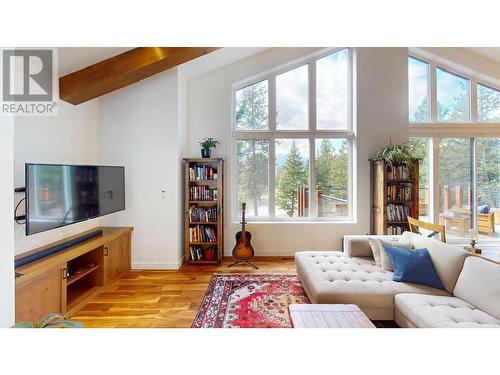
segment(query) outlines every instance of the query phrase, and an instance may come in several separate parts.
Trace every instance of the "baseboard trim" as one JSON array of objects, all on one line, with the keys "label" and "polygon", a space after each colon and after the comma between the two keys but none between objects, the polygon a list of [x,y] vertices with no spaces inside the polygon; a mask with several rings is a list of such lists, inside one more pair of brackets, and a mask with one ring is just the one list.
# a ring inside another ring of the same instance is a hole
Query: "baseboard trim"
[{"label": "baseboard trim", "polygon": [[[281,257],[279,256],[286,257],[292,257],[294,256],[296,252],[302,251],[304,250],[270,250],[268,251],[261,251],[255,252],[255,256],[260,256],[264,257],[266,256]],[[233,256],[232,255],[231,253],[225,253],[224,256],[229,257]]]},{"label": "baseboard trim", "polygon": [[145,269],[146,270],[177,270],[182,266],[184,258],[183,257],[176,262],[134,262],[131,264],[131,268],[137,270]]}]

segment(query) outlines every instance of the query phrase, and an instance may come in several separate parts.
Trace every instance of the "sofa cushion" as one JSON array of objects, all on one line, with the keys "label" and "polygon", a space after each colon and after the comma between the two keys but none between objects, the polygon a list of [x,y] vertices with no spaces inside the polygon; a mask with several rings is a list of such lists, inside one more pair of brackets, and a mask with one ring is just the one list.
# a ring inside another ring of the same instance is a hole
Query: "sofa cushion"
[{"label": "sofa cushion", "polygon": [[411,242],[415,248],[425,248],[429,251],[435,270],[444,286],[449,293],[452,293],[466,258],[471,255],[460,247],[452,246],[432,238],[428,238],[418,234],[405,231],[401,237],[405,240]]},{"label": "sofa cushion", "polygon": [[463,328],[470,327],[477,328],[481,327],[488,328],[500,328],[500,321],[466,302],[458,298],[450,296],[440,296],[420,294],[407,294],[403,293],[395,296],[396,317],[401,316],[408,320],[411,326],[422,328],[436,328],[440,327],[457,328]]},{"label": "sofa cushion", "polygon": [[445,291],[422,285],[410,283],[399,283],[392,280],[392,273],[376,266],[373,260],[351,257],[342,252],[334,251],[304,251],[295,253],[297,273],[308,296],[312,303],[351,304],[357,304],[370,319],[383,320],[394,320],[394,295],[398,293],[425,293],[443,295],[449,295]]},{"label": "sofa cushion", "polygon": [[411,282],[431,286],[440,289],[444,289],[444,288],[436,273],[427,249],[418,249],[410,250],[396,247],[386,246],[385,248],[391,259],[394,268],[393,279],[394,281],[403,282]]},{"label": "sofa cushion", "polygon": [[369,244],[371,249],[375,265],[381,267],[381,256],[380,252],[379,239],[375,237],[368,237]]},{"label": "sofa cushion", "polygon": [[461,273],[460,274],[454,290],[454,295],[482,310],[500,320],[500,265],[474,256],[472,256],[466,259]]},{"label": "sofa cushion", "polygon": [[381,266],[384,270],[393,271],[393,266],[392,261],[389,255],[386,250],[385,246],[394,246],[399,248],[412,249],[413,247],[411,242],[403,240],[401,238],[397,241],[390,241],[379,239],[379,245],[381,261]]},{"label": "sofa cushion", "polygon": [[371,257],[373,256],[371,248],[369,242],[368,238],[377,239],[385,239],[389,240],[391,239],[397,241],[400,236],[388,235],[375,235],[371,236],[363,235],[345,235],[343,238],[343,250],[348,256],[357,257]]}]

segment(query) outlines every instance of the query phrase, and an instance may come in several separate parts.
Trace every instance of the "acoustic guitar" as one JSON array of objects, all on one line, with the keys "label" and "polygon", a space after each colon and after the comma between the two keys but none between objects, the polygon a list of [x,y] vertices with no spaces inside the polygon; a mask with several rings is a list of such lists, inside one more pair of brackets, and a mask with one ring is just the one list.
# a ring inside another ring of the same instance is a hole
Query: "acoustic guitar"
[{"label": "acoustic guitar", "polygon": [[254,250],[251,244],[251,240],[252,236],[250,232],[246,231],[245,227],[246,223],[245,214],[246,207],[246,203],[242,203],[242,230],[236,233],[235,237],[236,243],[231,254],[236,262],[228,266],[230,267],[242,263],[249,265],[257,270],[259,268],[249,262],[254,256]]}]

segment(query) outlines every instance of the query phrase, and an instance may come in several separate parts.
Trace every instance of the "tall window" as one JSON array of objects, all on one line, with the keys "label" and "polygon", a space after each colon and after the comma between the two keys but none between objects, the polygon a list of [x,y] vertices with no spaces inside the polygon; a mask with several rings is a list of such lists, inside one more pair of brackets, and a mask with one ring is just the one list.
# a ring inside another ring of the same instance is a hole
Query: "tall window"
[{"label": "tall window", "polygon": [[429,64],[413,57],[409,57],[408,64],[409,99],[409,122],[425,123],[430,121],[430,111],[429,98],[430,94],[429,75]]},{"label": "tall window", "polygon": [[253,81],[235,85],[233,91],[234,110],[233,123],[233,137],[235,153],[234,173],[235,193],[233,199],[234,211],[233,219],[238,221],[241,211],[241,203],[247,203],[247,216],[253,220],[349,220],[352,216],[352,144],[354,136],[352,131],[351,54],[350,49],[338,49],[310,58],[286,69],[281,69]]}]

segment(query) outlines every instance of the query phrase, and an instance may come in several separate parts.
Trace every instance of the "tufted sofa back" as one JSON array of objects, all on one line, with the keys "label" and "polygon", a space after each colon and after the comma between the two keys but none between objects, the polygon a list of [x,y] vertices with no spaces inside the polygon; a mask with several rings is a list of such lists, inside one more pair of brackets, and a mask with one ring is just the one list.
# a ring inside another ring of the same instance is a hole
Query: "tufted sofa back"
[{"label": "tufted sofa back", "polygon": [[399,238],[401,236],[393,235],[345,235],[343,238],[343,250],[346,255],[353,257],[373,257],[372,251],[369,243],[368,238],[393,239]]},{"label": "tufted sofa back", "polygon": [[460,274],[454,290],[454,295],[500,320],[500,265],[474,256],[471,256],[465,260],[462,272]]},{"label": "tufted sofa back", "polygon": [[435,239],[429,238],[415,233],[405,232],[401,235],[403,239],[411,242],[414,248],[426,248],[429,252],[435,269],[445,288],[449,293],[453,293],[457,280],[462,269],[465,259],[471,254],[459,247],[447,244]]}]

